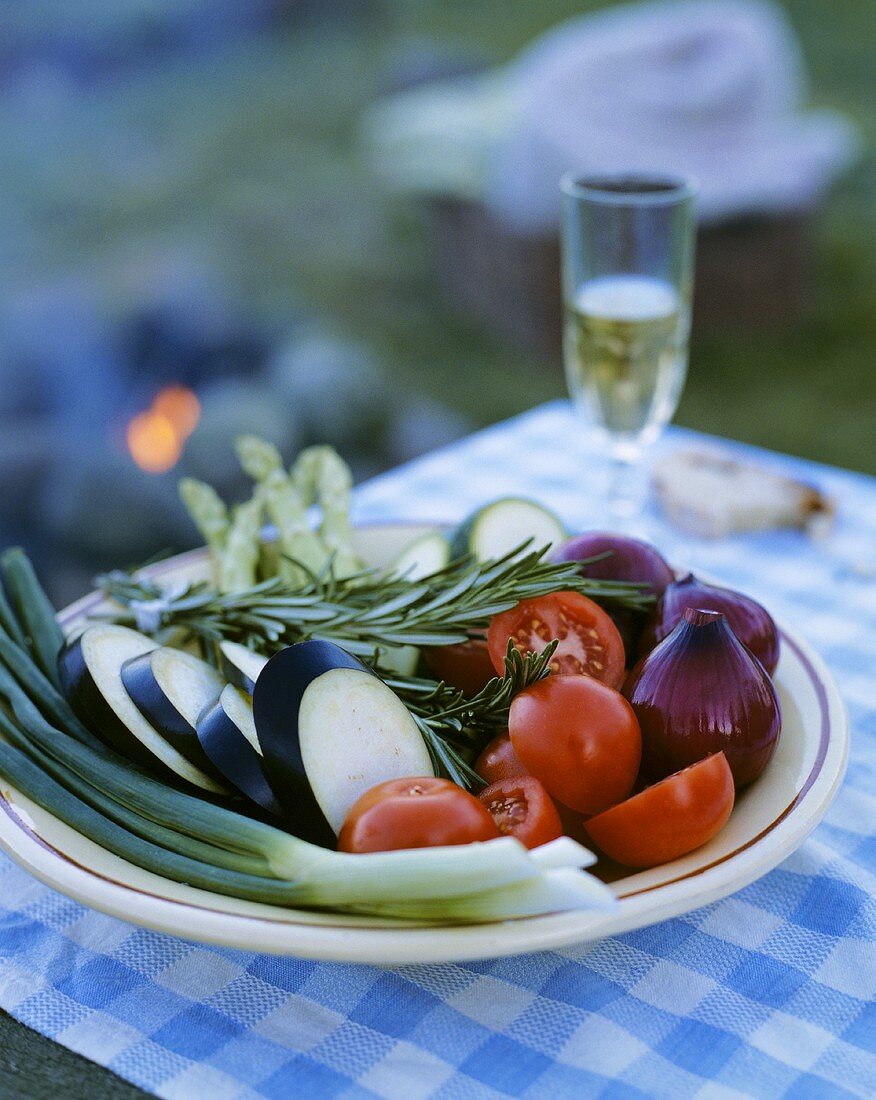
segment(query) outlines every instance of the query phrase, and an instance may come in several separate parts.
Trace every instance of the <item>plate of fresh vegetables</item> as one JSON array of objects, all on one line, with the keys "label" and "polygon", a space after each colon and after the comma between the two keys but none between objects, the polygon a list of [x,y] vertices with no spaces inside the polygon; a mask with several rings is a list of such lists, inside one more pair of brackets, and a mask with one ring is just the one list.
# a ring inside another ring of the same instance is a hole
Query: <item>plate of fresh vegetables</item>
[{"label": "plate of fresh vegetables", "polygon": [[207,545],[202,549],[98,579],[98,589],[56,616],[23,552],[10,549],[0,560],[0,843],[22,866],[59,891],[121,919],[195,940],[276,953],[374,963],[457,960],[538,950],[591,940],[678,915],[736,891],[786,858],[820,820],[842,780],[848,748],[846,715],[832,678],[817,655],[747,595],[671,567],[654,546],[605,531],[571,535],[552,512],[537,501],[509,497],[487,503],[454,529],[400,523],[351,527],[349,470],[329,447],[308,448],[287,470],[274,446],[243,436],[236,451],[253,484],[252,498],[231,508],[206,484],[184,479],[179,491]]}]

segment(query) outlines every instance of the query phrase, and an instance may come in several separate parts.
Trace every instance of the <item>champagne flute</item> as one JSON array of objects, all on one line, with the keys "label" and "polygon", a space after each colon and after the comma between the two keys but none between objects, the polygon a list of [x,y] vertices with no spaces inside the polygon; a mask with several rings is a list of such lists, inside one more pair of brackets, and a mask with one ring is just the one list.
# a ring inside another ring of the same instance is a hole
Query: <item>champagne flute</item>
[{"label": "champagne flute", "polygon": [[656,441],[677,410],[687,371],[693,273],[695,186],[688,180],[673,177],[636,175],[585,177],[570,173],[562,178],[562,280],[564,304],[564,363],[569,394],[594,435],[609,451],[611,471],[605,504],[617,527],[632,528],[640,521],[646,487],[640,460],[645,449]]}]

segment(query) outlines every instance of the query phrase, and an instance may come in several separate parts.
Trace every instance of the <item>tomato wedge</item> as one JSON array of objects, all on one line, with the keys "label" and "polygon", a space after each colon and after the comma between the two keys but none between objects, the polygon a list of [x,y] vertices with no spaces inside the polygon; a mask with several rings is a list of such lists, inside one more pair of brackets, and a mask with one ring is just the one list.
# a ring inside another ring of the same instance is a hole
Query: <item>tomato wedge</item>
[{"label": "tomato wedge", "polygon": [[563,591],[524,601],[493,618],[488,631],[489,654],[494,668],[500,676],[504,671],[504,659],[509,639],[523,652],[542,652],[552,639],[558,639],[559,644],[550,663],[553,672],[564,674],[586,674],[617,689],[624,679],[625,657],[624,645],[620,633],[608,614],[592,600],[578,593]]},{"label": "tomato wedge", "polygon": [[517,757],[513,747],[507,734],[503,734],[494,738],[484,749],[478,758],[473,769],[489,784],[494,784],[499,781],[526,775],[526,770]]},{"label": "tomato wedge", "polygon": [[530,849],[562,836],[563,830],[559,814],[543,785],[536,779],[530,776],[520,776],[501,780],[484,789],[478,796],[490,813],[500,833],[513,837]]},{"label": "tomato wedge", "polygon": [[434,777],[413,777],[385,781],[366,791],[351,808],[339,834],[338,850],[358,853],[461,844],[494,839],[500,835],[490,813],[476,797],[450,781]]},{"label": "tomato wedge", "polygon": [[732,774],[723,752],[718,752],[676,773],[586,822],[585,830],[595,844],[609,857],[628,866],[639,868],[651,867],[676,859],[701,846],[717,834],[729,818],[734,802],[734,784]]},{"label": "tomato wedge", "polygon": [[597,814],[628,797],[634,785],[640,764],[642,741],[637,719],[631,705],[618,693],[592,677],[577,675],[551,675],[514,696],[509,713],[509,735],[515,752],[524,768],[542,782],[552,797],[581,814]]},{"label": "tomato wedge", "polygon": [[437,678],[460,690],[467,696],[474,696],[496,675],[485,639],[473,639],[467,642],[449,646],[431,647],[424,650],[424,657],[431,670]]}]

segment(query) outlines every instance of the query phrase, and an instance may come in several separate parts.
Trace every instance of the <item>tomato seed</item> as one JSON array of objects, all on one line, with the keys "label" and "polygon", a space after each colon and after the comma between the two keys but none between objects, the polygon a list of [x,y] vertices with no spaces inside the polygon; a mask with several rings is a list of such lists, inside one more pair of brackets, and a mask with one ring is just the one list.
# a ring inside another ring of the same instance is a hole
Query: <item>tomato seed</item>
[{"label": "tomato seed", "polygon": [[524,823],[527,817],[528,807],[525,799],[510,797],[494,799],[489,805],[489,812],[494,819],[497,827],[502,834],[506,834],[512,831],[515,826]]}]

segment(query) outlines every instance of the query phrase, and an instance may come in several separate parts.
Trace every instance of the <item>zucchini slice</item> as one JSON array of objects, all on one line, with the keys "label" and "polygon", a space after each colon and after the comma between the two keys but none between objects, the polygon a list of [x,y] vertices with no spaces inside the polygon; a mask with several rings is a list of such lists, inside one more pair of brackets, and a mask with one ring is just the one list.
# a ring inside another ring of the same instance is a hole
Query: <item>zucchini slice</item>
[{"label": "zucchini slice", "polygon": [[403,576],[412,582],[418,581],[446,567],[450,560],[450,543],[445,535],[436,531],[420,536],[405,547],[392,563],[387,571],[388,573]]},{"label": "zucchini slice", "polygon": [[[450,543],[442,532],[435,531],[420,536],[407,545],[388,568],[386,573],[405,577],[412,582],[416,582],[446,567],[450,560]],[[378,649],[379,666],[385,671],[403,676],[414,676],[418,665],[420,654],[419,648],[412,646],[388,647]]]},{"label": "zucchini slice", "polygon": [[59,672],[63,690],[75,712],[90,729],[126,757],[152,770],[160,765],[175,776],[205,790],[220,794],[224,788],[170,744],[139,711],[122,683],[121,668],[128,661],[159,648],[153,640],[129,628],[112,624],[97,624],[86,628],[81,635],[66,644],[59,657]]},{"label": "zucchini slice", "polygon": [[501,558],[527,539],[531,539],[530,550],[555,547],[566,540],[567,534],[561,522],[555,514],[532,500],[506,496],[485,505],[473,512],[456,530],[451,537],[451,554],[454,559],[470,554],[479,561]]}]

